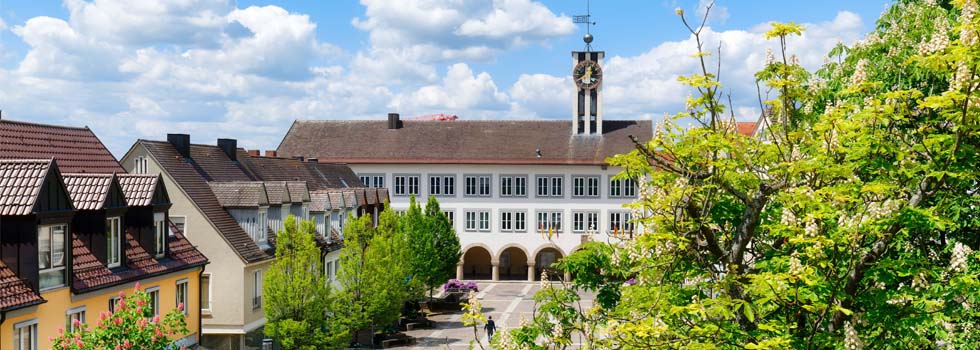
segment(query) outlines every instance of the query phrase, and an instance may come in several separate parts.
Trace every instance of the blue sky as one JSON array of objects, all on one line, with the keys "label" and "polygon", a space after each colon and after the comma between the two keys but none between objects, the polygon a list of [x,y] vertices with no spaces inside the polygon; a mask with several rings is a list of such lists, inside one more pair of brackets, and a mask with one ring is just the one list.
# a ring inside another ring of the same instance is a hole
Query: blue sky
[{"label": "blue sky", "polygon": [[[225,0],[134,2],[120,0],[0,1],[0,82],[0,106],[4,118],[92,127],[118,157],[138,138],[163,139],[167,132],[189,132],[196,143],[213,143],[217,137],[238,138],[243,147],[273,149],[293,119],[382,119],[387,111],[412,116],[434,113],[456,114],[465,119],[566,119],[571,91],[569,51],[582,49],[583,26],[571,24],[570,16],[585,12],[585,0],[493,0],[231,1]],[[694,71],[690,38],[675,13],[676,7],[695,17],[706,1],[593,1],[595,49],[606,51],[605,118],[626,119],[657,118],[680,108],[687,91],[676,83],[676,76]],[[726,89],[732,92],[738,117],[750,120],[756,112],[753,73],[761,64],[767,47],[773,46],[759,36],[769,21],[794,21],[808,26],[805,36],[789,43],[806,67],[818,68],[827,49],[838,41],[852,43],[870,30],[886,1],[717,1],[705,37],[713,46],[721,42]]]}]

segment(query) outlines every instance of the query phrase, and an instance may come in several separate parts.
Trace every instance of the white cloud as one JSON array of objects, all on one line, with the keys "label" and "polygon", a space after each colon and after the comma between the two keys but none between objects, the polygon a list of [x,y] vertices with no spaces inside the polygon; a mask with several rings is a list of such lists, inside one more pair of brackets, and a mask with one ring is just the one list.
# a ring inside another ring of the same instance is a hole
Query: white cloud
[{"label": "white cloud", "polygon": [[490,74],[484,72],[474,75],[473,71],[465,64],[459,62],[449,67],[448,71],[441,84],[424,86],[414,92],[401,95],[395,98],[391,106],[397,110],[419,111],[425,113],[443,113],[456,114],[460,111],[468,111],[477,115],[490,111],[502,112],[509,108],[506,94],[499,92]]},{"label": "white cloud", "polygon": [[6,24],[2,18],[0,18],[0,31],[6,30],[7,29],[7,25]]},{"label": "white cloud", "polygon": [[72,27],[84,35],[117,44],[139,46],[160,44],[216,46],[222,38],[222,34],[227,24],[225,16],[235,8],[226,0],[206,0],[198,1],[176,0],[151,1],[107,0],[96,0],[92,2],[81,0],[66,0],[65,5],[69,10]]}]

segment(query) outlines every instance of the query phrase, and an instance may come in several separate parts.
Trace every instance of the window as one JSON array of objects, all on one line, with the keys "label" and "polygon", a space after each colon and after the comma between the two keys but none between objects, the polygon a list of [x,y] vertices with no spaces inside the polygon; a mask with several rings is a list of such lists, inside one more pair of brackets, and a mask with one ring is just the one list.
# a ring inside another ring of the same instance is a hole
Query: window
[{"label": "window", "polygon": [[332,261],[328,261],[326,257],[324,257],[324,274],[327,280],[329,281],[333,281],[333,265]]},{"label": "window", "polygon": [[634,224],[630,221],[632,220],[631,213],[627,211],[616,211],[608,213],[610,217],[609,224],[610,222],[609,233],[611,234],[632,233],[634,230]]},{"label": "window", "polygon": [[107,264],[109,268],[118,267],[121,263],[121,221],[120,217],[111,217],[106,220],[107,254]]},{"label": "window", "polygon": [[[65,330],[70,332],[74,332],[80,329],[80,326],[86,322],[85,315],[85,310],[87,309],[83,306],[70,309],[66,311],[66,321]],[[76,327],[76,320],[78,325]]]},{"label": "window", "polygon": [[34,319],[14,324],[14,350],[37,350],[37,340],[38,336],[37,331],[37,319]]},{"label": "window", "polygon": [[599,212],[593,211],[586,212],[573,212],[573,232],[582,233],[587,232],[593,232],[599,229],[598,222]]},{"label": "window", "polygon": [[385,176],[378,174],[366,174],[358,176],[365,187],[381,188],[385,187],[384,182]]},{"label": "window", "polygon": [[134,160],[134,164],[133,173],[140,174],[146,174],[148,171],[148,163],[146,158],[141,156],[140,157],[136,157]]},{"label": "window", "polygon": [[563,197],[563,176],[537,176],[537,196],[542,197]]},{"label": "window", "polygon": [[433,175],[429,177],[430,182],[429,187],[430,194],[438,196],[455,196],[455,176],[447,175]]},{"label": "window", "polygon": [[203,273],[201,277],[200,285],[201,293],[202,294],[200,299],[201,307],[202,312],[210,313],[211,307],[211,282],[210,284],[211,277],[211,273]]},{"label": "window", "polygon": [[527,192],[527,176],[519,175],[502,175],[500,178],[500,196],[509,197],[513,196],[520,197],[526,196]]},{"label": "window", "polygon": [[115,297],[110,297],[108,301],[108,309],[110,313],[114,313],[118,304],[122,299],[117,296],[113,296]]},{"label": "window", "polygon": [[442,212],[446,215],[446,216],[448,220],[450,227],[455,227],[455,211],[453,210],[446,210]]},{"label": "window", "polygon": [[501,212],[500,231],[505,232],[526,232],[526,211],[520,210],[516,211],[512,210],[502,211]]},{"label": "window", "polygon": [[268,209],[265,207],[263,207],[258,210],[258,223],[256,228],[257,232],[257,240],[259,243],[263,243],[267,241],[268,231]]},{"label": "window", "polygon": [[474,211],[464,211],[465,221],[465,230],[473,232],[474,231],[490,231],[490,210],[476,210]]},{"label": "window", "polygon": [[610,188],[609,197],[619,197],[630,198],[636,196],[636,186],[635,182],[631,179],[610,179]]},{"label": "window", "polygon": [[573,176],[573,196],[578,197],[599,197],[599,176]]},{"label": "window", "polygon": [[188,316],[188,298],[189,284],[187,279],[181,279],[176,282],[175,305],[183,306],[183,313]]},{"label": "window", "polygon": [[151,308],[153,316],[158,316],[160,313],[160,306],[159,302],[160,294],[159,287],[154,287],[146,289],[146,293],[147,293],[150,299],[149,305]]},{"label": "window", "polygon": [[541,211],[537,212],[537,223],[539,232],[561,232],[562,228],[562,211],[549,210],[545,211]]},{"label": "window", "polygon": [[465,177],[465,190],[464,194],[467,196],[482,196],[486,197],[491,195],[491,175],[473,175]]},{"label": "window", "polygon": [[154,213],[154,253],[157,258],[159,258],[163,256],[166,250],[166,239],[167,235],[166,231],[167,229],[165,223],[165,213],[161,212],[156,212],[158,213]]},{"label": "window", "polygon": [[174,225],[171,228],[170,233],[171,237],[175,235],[174,227],[186,237],[187,237],[187,230],[185,222],[186,222],[186,217],[182,216],[170,216],[170,222]]},{"label": "window", "polygon": [[67,225],[55,225],[51,226],[41,226],[38,228],[39,274],[39,286],[41,290],[50,288],[59,287],[65,285],[65,252],[65,248]]},{"label": "window", "polygon": [[419,195],[419,175],[399,175],[394,177],[395,184],[394,189],[395,195],[399,195],[403,196],[408,195]]},{"label": "window", "polygon": [[254,281],[253,279],[253,293],[252,306],[253,310],[257,309],[262,307],[262,270],[257,270],[253,272]]}]

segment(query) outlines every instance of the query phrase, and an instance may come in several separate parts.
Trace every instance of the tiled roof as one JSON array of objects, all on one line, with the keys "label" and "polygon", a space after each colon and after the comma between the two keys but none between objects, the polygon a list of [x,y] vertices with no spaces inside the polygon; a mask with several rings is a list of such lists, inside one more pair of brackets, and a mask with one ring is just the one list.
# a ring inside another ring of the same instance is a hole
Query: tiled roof
[{"label": "tiled roof", "polygon": [[15,121],[3,119],[0,123],[0,158],[13,159],[56,159],[61,171],[73,173],[126,173],[124,169],[91,130],[87,128],[56,126]]},{"label": "tiled roof", "polygon": [[160,176],[156,174],[118,174],[117,177],[127,201],[128,205],[133,206],[148,206],[152,204],[153,196]]},{"label": "tiled roof", "polygon": [[757,122],[736,122],[736,128],[737,132],[743,135],[750,136],[756,131]]},{"label": "tiled roof", "polygon": [[218,181],[222,182],[239,181],[253,181],[254,179],[237,163],[233,161],[217,146],[193,144],[190,147],[190,154],[194,163],[200,170],[200,174],[205,177],[207,181]]},{"label": "tiled roof", "polygon": [[62,176],[69,194],[74,205],[77,210],[97,210],[102,209],[106,201],[114,176],[113,174],[104,174],[66,173]]},{"label": "tiled roof", "polygon": [[310,168],[321,176],[324,182],[316,187],[321,188],[333,188],[356,187],[361,187],[365,186],[360,179],[349,166],[345,164],[329,163],[306,163]]},{"label": "tiled roof", "polygon": [[378,193],[379,201],[383,204],[390,202],[390,198],[389,196],[388,189],[386,188],[378,188]]},{"label": "tiled roof", "polygon": [[[261,249],[221,205],[208,184],[209,179],[200,173],[198,159],[186,160],[179,156],[176,150],[169,142],[138,140],[161,166],[175,181],[183,190],[200,210],[217,229],[219,233],[244,261],[248,263],[268,259],[272,257]],[[192,159],[196,147],[192,146]],[[231,163],[230,159],[225,156],[225,161]],[[223,156],[223,152],[214,147]],[[228,169],[225,165],[218,167]],[[248,178],[242,181],[250,181]]]},{"label": "tiled roof", "polygon": [[17,160],[1,159],[0,164],[0,215],[28,215],[33,211],[48,171],[55,162],[51,160]]},{"label": "tiled roof", "polygon": [[342,191],[344,205],[348,208],[356,208],[360,205],[357,199],[357,193],[353,190],[347,189]]},{"label": "tiled roof", "polygon": [[323,212],[332,210],[332,207],[328,191],[324,190],[310,192],[311,202],[309,209],[312,212]]},{"label": "tiled roof", "polygon": [[250,156],[245,150],[239,149],[237,155],[240,165],[256,178],[266,181],[306,181],[310,190],[316,190],[332,188],[357,187],[363,186],[358,176],[345,164],[340,164],[305,162],[290,158]]},{"label": "tiled roof", "polygon": [[7,267],[6,264],[0,261],[0,311],[5,311],[37,304],[45,302],[25,281],[16,276],[13,270]]},{"label": "tiled roof", "polygon": [[345,208],[344,201],[344,194],[340,191],[329,191],[330,207],[333,209],[341,209]]},{"label": "tiled roof", "polygon": [[266,181],[264,183],[267,193],[267,198],[269,203],[273,205],[277,204],[288,203],[292,202],[290,198],[289,193],[287,190],[287,186],[285,181]]},{"label": "tiled roof", "polygon": [[278,147],[278,155],[314,157],[323,162],[348,163],[431,163],[454,164],[577,164],[598,165],[605,164],[605,158],[635,149],[629,135],[645,141],[652,137],[652,122],[647,120],[621,121],[609,120],[603,121],[603,136],[572,136],[571,121],[545,120],[507,121],[500,120],[462,121],[403,121],[400,129],[387,129],[387,120],[355,121],[295,121]]},{"label": "tiled roof", "polygon": [[255,208],[269,204],[265,187],[262,182],[248,181],[250,182],[210,182],[209,184],[214,194],[223,207],[250,208]]},{"label": "tiled roof", "polygon": [[310,197],[309,190],[305,182],[301,181],[288,181],[286,183],[290,198],[293,203],[308,202],[310,201]]}]

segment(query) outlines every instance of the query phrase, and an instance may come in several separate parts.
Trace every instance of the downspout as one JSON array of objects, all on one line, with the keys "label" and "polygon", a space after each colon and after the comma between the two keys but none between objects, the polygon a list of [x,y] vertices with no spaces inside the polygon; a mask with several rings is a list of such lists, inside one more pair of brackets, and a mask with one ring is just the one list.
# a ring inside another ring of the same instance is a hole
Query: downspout
[{"label": "downspout", "polygon": [[[0,326],[2,326],[6,319],[6,315],[7,311],[0,311]],[[4,344],[2,340],[2,332],[0,332],[0,344]]]},{"label": "downspout", "polygon": [[204,270],[206,265],[202,265],[199,271],[198,285],[199,293],[198,299],[199,303],[197,308],[198,322],[198,347],[200,347],[203,339],[203,322],[201,310],[200,305],[203,295],[203,289],[201,285],[201,281],[203,276]]}]

